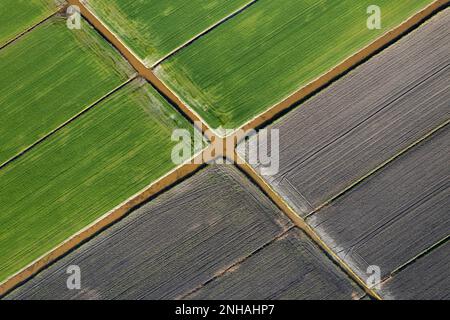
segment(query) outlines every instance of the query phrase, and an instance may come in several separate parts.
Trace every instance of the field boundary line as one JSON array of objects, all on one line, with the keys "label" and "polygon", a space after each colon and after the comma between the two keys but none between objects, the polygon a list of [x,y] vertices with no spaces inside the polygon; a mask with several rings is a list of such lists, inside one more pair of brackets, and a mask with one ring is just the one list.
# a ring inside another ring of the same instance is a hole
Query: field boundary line
[{"label": "field boundary line", "polygon": [[240,130],[246,130],[255,129],[266,126],[269,123],[276,120],[282,116],[285,111],[289,111],[290,108],[298,106],[302,101],[319,92],[338,79],[399,40],[404,36],[418,27],[437,13],[443,10],[450,4],[450,0],[435,0],[435,1],[415,14],[408,18],[403,22],[376,39],[332,68],[285,98],[265,111],[256,116],[241,126]]},{"label": "field boundary line", "polygon": [[293,223],[307,235],[326,255],[329,258],[351,279],[365,291],[365,293],[378,300],[382,300],[381,296],[366,284],[352,269],[345,261],[341,258],[327,245],[313,228],[307,224],[306,220],[297,214],[277,192],[254,170],[252,166],[245,161],[236,151],[235,153],[236,165],[246,175],[269,197],[275,205],[291,219]]},{"label": "field boundary line", "polygon": [[5,280],[0,285],[0,298],[27,281],[38,273],[83,244],[99,233],[123,218],[135,209],[153,197],[163,192],[172,186],[179,183],[196,172],[205,165],[197,159],[202,156],[207,148],[200,151],[192,158],[186,161],[182,164],[151,183],[146,187],[95,220],[90,224],[71,236],[67,239]]},{"label": "field boundary line", "polygon": [[80,0],[68,0],[69,5],[74,5],[79,7],[82,15],[97,31],[118,50],[138,73],[144,78],[162,95],[184,115],[191,123],[201,123],[201,128],[196,127],[205,135],[208,140],[212,137],[211,132],[203,119],[194,111],[189,107],[158,78],[141,60],[126,44],[121,41],[119,37],[115,34]]},{"label": "field boundary line", "polygon": [[204,36],[212,31],[224,23],[238,15],[253,5],[260,0],[252,0],[241,7],[236,10],[225,17],[219,20],[215,23],[208,27],[204,30],[182,44],[163,57],[158,60],[150,66],[150,69],[154,69],[160,64],[171,57],[177,53],[181,50],[187,47],[200,38]]},{"label": "field boundary line", "polygon": [[[392,279],[399,273],[410,266],[417,262],[416,261],[421,259],[425,257],[440,247],[446,244],[450,238],[449,234],[442,239],[438,241],[422,251],[418,254],[390,272],[390,274],[386,276],[374,285],[375,286],[386,283]],[[378,291],[382,291],[380,288]]]},{"label": "field boundary line", "polygon": [[[227,136],[238,135],[237,131],[244,130],[256,129],[263,126],[269,122],[277,119],[283,112],[324,88],[341,76],[345,74],[393,43],[409,32],[413,30],[436,13],[447,7],[450,3],[450,0],[437,0],[432,3],[409,18],[402,23],[387,32],[325,73],[315,79],[281,101],[243,125],[237,130]],[[126,58],[136,71],[150,83],[162,95],[193,123],[197,122],[201,124],[201,128],[197,128],[211,141],[211,138],[225,138],[210,128],[205,120],[176,94],[154,74],[153,70],[146,67],[145,63],[112,32],[81,0],[68,0],[68,4],[79,6],[81,13],[88,22],[101,34]]]},{"label": "field boundary line", "polygon": [[447,119],[445,122],[434,128],[423,136],[395,154],[391,157],[383,162],[367,173],[348,186],[343,189],[338,193],[322,203],[312,211],[306,215],[304,219],[306,220],[334,201],[343,196],[350,191],[371,177],[379,172],[397,159],[401,157],[432,136],[437,132],[443,129],[450,123],[450,119]]},{"label": "field boundary line", "polygon": [[[341,141],[346,139],[348,135],[352,134],[354,131],[362,128],[366,126],[368,121],[369,123],[372,119],[372,118],[376,117],[381,113],[388,109],[399,100],[403,99],[405,95],[415,90],[426,82],[440,73],[449,67],[450,63],[438,69],[429,74],[423,74],[424,78],[419,80],[420,82],[407,87],[403,89],[400,94],[393,97],[384,103],[382,107],[373,113],[364,118],[353,125],[345,131],[340,135],[328,142],[323,146],[318,149],[293,167],[293,169],[300,167],[306,162],[313,158],[318,154],[334,145],[339,144]],[[300,195],[304,198],[298,190],[287,180],[286,182]],[[305,198],[305,200],[310,206],[312,212],[317,207],[312,206]],[[278,179],[275,179],[275,181],[280,181],[284,179],[284,175]]]},{"label": "field boundary line", "polygon": [[43,142],[68,125],[76,120],[95,107],[100,103],[107,99],[137,78],[137,76],[134,76],[129,79],[101,97],[92,103],[70,118],[59,125],[31,144],[20,151],[12,157],[0,164],[0,170],[4,169],[4,168],[12,163],[30,151],[35,147]]},{"label": "field boundary line", "polygon": [[210,283],[220,278],[226,274],[237,266],[245,262],[245,261],[261,251],[278,240],[284,237],[288,233],[296,227],[295,223],[282,231],[277,235],[276,235],[265,243],[245,256],[241,257],[234,262],[229,265],[221,270],[217,272],[209,279],[194,288],[189,290],[185,293],[179,296],[174,300],[184,300],[189,296],[197,292]]},{"label": "field boundary line", "polygon": [[425,249],[412,258],[393,270],[390,274],[392,276],[399,273],[400,272],[409,266],[413,264],[417,260],[422,258],[426,256],[432,252],[446,243],[450,239],[450,235],[447,235],[442,239]]},{"label": "field boundary line", "polygon": [[0,50],[1,50],[11,45],[27,34],[46,22],[47,21],[51,19],[58,14],[64,11],[65,7],[59,7],[57,10],[48,15],[44,18],[35,24],[29,27],[12,38],[6,41],[4,44],[0,45]]}]

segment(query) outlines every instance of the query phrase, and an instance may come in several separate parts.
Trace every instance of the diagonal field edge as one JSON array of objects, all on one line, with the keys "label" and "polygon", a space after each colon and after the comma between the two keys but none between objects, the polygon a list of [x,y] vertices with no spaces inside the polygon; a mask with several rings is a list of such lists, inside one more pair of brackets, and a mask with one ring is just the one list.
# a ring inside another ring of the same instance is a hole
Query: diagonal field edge
[{"label": "diagonal field edge", "polygon": [[314,229],[307,224],[305,220],[296,213],[287,203],[253,168],[236,152],[235,156],[237,160],[237,166],[244,174],[262,190],[277,207],[291,219],[293,223],[307,235],[326,255],[333,262],[347,275],[369,295],[373,298],[378,300],[382,300],[381,296],[371,288],[351,269],[349,265],[334,252],[322,239]]},{"label": "diagonal field edge", "polygon": [[30,151],[35,147],[42,143],[59,131],[86,113],[111,96],[115,93],[119,91],[124,87],[137,78],[137,76],[132,76],[132,77],[112,90],[101,97],[91,104],[58,126],[30,145],[26,147],[15,155],[11,157],[11,158],[0,164],[0,171]]},{"label": "diagonal field edge", "polygon": [[[329,205],[343,196],[382,170],[390,164],[406,154],[413,151],[418,145],[431,138],[440,131],[444,129],[450,122],[448,118],[445,122],[433,129],[423,136],[396,154],[366,174],[349,186],[345,188],[339,193],[323,203],[303,218],[306,221],[312,216],[317,213],[328,205]],[[417,260],[427,255],[437,248],[444,244],[448,241],[450,236],[446,236],[421,252],[412,258],[396,268],[388,275],[377,283],[373,285],[369,288],[375,292],[375,287],[379,284],[384,282],[412,264]]]},{"label": "diagonal field edge", "polygon": [[425,257],[432,253],[435,249],[436,250],[447,243],[450,238],[449,234],[442,239],[433,244],[412,258],[395,269],[382,279],[373,285],[372,287],[375,287],[380,285],[391,279],[396,275],[416,262],[416,261]]},{"label": "diagonal field edge", "polygon": [[0,50],[1,50],[14,43],[27,34],[50,19],[64,10],[64,7],[61,7],[47,16],[43,19],[35,24],[29,27],[25,30],[15,36],[11,39],[6,41],[5,43],[0,45]]},{"label": "diagonal field edge", "polygon": [[391,272],[390,276],[393,276],[406,268],[417,260],[422,258],[426,256],[436,249],[447,243],[450,238],[450,235],[447,235],[447,236],[437,242],[424,250],[397,268]]},{"label": "diagonal field edge", "polygon": [[247,122],[239,128],[244,131],[261,128],[276,120],[282,116],[292,108],[296,107],[300,103],[322,90],[338,79],[391,45],[407,34],[415,29],[430,18],[450,5],[450,0],[437,0],[432,3],[406,20],[402,23],[384,34],[328,71],[313,80],[268,109]]}]

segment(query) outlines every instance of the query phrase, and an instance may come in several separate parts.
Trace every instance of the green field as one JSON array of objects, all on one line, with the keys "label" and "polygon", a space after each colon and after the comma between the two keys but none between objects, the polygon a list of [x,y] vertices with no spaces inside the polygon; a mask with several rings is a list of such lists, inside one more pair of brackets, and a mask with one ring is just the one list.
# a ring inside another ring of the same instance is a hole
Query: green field
[{"label": "green field", "polygon": [[65,21],[62,17],[55,18],[49,20],[11,45],[0,51],[0,106],[2,111],[0,115],[0,165],[36,141],[127,80],[133,72],[126,61],[85,22],[81,30],[68,30]]},{"label": "green field", "polygon": [[54,0],[0,0],[0,46],[39,22],[51,14],[56,11],[57,7]]},{"label": "green field", "polygon": [[0,227],[0,282],[34,260],[133,195],[175,167],[171,160],[171,152],[174,144],[171,140],[171,135],[174,128],[190,127],[187,121],[180,115],[149,85],[136,80],[131,83],[35,148],[0,171]]},{"label": "green field", "polygon": [[[343,0],[339,1],[297,0],[261,0],[237,16],[223,24],[164,62],[155,71],[185,102],[193,108],[214,128],[221,126],[228,128],[238,127],[280,101],[328,70],[432,2],[432,0],[399,1],[385,0]],[[382,30],[369,30],[366,26],[368,15],[366,11],[367,7],[373,4],[380,6],[382,11]]]},{"label": "green field", "polygon": [[149,66],[209,27],[251,1],[249,0],[173,0],[156,0],[89,0],[88,4],[101,19]]}]

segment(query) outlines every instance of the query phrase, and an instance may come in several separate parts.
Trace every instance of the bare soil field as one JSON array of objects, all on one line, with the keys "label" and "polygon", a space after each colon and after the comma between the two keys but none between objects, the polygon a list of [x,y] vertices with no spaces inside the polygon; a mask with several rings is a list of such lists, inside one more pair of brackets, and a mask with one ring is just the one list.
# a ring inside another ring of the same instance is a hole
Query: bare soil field
[{"label": "bare soil field", "polygon": [[[448,106],[450,99],[450,56],[450,34],[447,27],[450,22],[448,11],[440,14],[420,28],[356,69],[273,124],[268,128],[280,130],[280,172],[273,176],[267,178],[268,183],[283,196],[296,211],[304,216],[407,147],[449,119]],[[241,154],[245,154],[244,143],[240,147]],[[260,165],[254,165],[259,171]]]},{"label": "bare soil field", "polygon": [[390,273],[434,246],[448,235],[450,228],[450,214],[448,210],[450,206],[450,174],[448,167],[450,160],[449,146],[450,126],[446,126],[432,136],[390,163],[385,168],[364,181],[359,185],[313,215],[307,220],[338,255],[342,257],[364,279],[368,277],[367,268],[371,265],[380,266],[382,279],[389,277]]}]

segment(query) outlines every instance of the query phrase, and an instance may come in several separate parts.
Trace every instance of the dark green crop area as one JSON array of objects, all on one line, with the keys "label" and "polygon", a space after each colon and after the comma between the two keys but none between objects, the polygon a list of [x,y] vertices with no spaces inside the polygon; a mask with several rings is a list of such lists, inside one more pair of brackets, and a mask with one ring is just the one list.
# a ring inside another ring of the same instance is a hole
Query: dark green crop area
[{"label": "dark green crop area", "polygon": [[4,44],[29,28],[38,23],[57,10],[56,2],[53,0],[2,0],[0,3],[0,46]]},{"label": "dark green crop area", "polygon": [[126,61],[86,23],[83,22],[81,30],[70,30],[66,27],[65,18],[60,17],[51,19],[9,46],[0,51],[0,124],[0,135],[2,142],[0,148],[0,165],[84,109],[128,79],[132,72]]},{"label": "dark green crop area", "polygon": [[195,36],[251,1],[249,0],[169,0],[93,0],[89,0],[88,4],[94,11],[108,26],[115,33],[143,60],[149,65],[153,65],[157,61],[188,41]]},{"label": "dark green crop area", "polygon": [[[258,2],[196,41],[161,64],[156,71],[157,75],[167,83],[183,100],[200,114],[211,127],[236,128],[271,107],[364,47],[432,2],[431,0],[398,1],[386,0],[357,0],[326,1],[308,0],[259,0]],[[367,29],[367,7],[373,4],[379,5],[382,13],[382,28],[373,30]]]},{"label": "dark green crop area", "polygon": [[172,107],[147,84],[134,81],[88,112],[0,171],[0,225],[2,231],[0,235],[0,282],[27,265],[127,199],[140,191],[175,167],[171,159],[171,152],[175,142],[170,141],[173,129],[190,127],[187,121],[174,111]]}]

